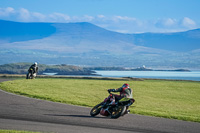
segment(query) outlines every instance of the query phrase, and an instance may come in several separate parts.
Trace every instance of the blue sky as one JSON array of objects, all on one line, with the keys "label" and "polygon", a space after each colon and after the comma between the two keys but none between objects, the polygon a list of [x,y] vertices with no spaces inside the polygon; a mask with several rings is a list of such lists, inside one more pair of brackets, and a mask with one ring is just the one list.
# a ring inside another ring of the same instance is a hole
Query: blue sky
[{"label": "blue sky", "polygon": [[7,20],[22,22],[60,22],[64,23],[73,22],[89,22],[109,30],[126,33],[158,32],[175,32],[188,30],[198,28],[200,28],[200,0],[0,0],[0,19]]}]

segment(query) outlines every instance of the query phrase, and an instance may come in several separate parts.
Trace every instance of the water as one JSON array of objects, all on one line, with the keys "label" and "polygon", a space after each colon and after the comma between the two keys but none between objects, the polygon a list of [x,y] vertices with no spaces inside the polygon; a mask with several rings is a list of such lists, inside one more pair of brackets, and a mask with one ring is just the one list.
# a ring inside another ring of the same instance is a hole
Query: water
[{"label": "water", "polygon": [[173,71],[96,71],[96,74],[99,74],[103,76],[101,77],[128,77],[141,78],[145,78],[162,79],[170,79],[183,80],[187,80],[200,81],[200,71],[183,72]]},{"label": "water", "polygon": [[44,73],[42,74],[52,76],[58,74],[56,73]]}]

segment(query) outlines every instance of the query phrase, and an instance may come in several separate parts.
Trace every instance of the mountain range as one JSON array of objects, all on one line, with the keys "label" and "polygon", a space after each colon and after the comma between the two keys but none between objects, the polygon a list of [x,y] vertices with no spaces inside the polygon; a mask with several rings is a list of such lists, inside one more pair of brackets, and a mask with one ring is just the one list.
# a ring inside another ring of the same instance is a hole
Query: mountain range
[{"label": "mountain range", "polygon": [[200,29],[196,29],[188,31],[171,33],[143,33],[127,34],[110,31],[87,22],[71,23],[25,23],[0,20],[0,64],[19,62],[34,62],[36,61],[43,64],[68,64],[86,66],[109,66],[132,67],[138,67],[144,65],[151,68],[177,68],[196,69],[200,69]]}]

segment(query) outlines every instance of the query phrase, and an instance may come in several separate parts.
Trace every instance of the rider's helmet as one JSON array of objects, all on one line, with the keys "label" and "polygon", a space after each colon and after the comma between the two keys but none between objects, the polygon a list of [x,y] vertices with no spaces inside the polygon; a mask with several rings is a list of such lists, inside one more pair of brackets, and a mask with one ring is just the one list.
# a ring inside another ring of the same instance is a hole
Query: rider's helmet
[{"label": "rider's helmet", "polygon": [[122,88],[129,88],[129,84],[126,83],[122,85]]},{"label": "rider's helmet", "polygon": [[34,65],[37,66],[37,62],[35,62]]}]

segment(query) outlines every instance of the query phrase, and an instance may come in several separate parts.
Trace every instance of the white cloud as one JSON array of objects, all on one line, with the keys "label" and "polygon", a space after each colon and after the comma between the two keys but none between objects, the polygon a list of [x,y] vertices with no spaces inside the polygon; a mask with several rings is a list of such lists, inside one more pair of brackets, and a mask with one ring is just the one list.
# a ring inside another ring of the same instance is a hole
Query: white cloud
[{"label": "white cloud", "polygon": [[168,28],[168,29],[177,27],[178,25],[178,21],[176,19],[168,18],[162,18],[164,19],[159,19],[156,21],[155,22],[155,26],[158,28]]},{"label": "white cloud", "polygon": [[0,16],[8,16],[15,12],[14,8],[10,7],[6,7],[8,8],[0,8]]},{"label": "white cloud", "polygon": [[97,15],[97,17],[101,19],[106,17],[103,15]]},{"label": "white cloud", "polygon": [[40,22],[44,22],[46,20],[46,16],[42,14],[37,12],[33,12],[32,15],[34,19],[39,21]]},{"label": "white cloud", "polygon": [[10,7],[8,7],[4,10],[7,10],[5,11],[11,13],[14,12],[14,8]]},{"label": "white cloud", "polygon": [[86,15],[85,14],[83,18],[85,18],[82,20],[89,21],[93,21],[94,19],[94,17],[92,16]]},{"label": "white cloud", "polygon": [[54,14],[50,14],[47,19],[48,20],[55,22],[69,22],[71,20],[70,16],[66,15],[67,14],[57,13],[52,13]]},{"label": "white cloud", "polygon": [[166,26],[172,26],[176,25],[176,20],[171,18],[167,18],[169,19],[166,19],[166,22],[165,20],[163,24]]},{"label": "white cloud", "polygon": [[187,17],[184,17],[182,21],[182,25],[185,27],[192,28],[196,27],[196,25],[195,21],[194,21],[191,19]]},{"label": "white cloud", "polygon": [[31,15],[27,9],[21,8],[19,11],[19,19],[23,21],[28,21],[26,22],[30,21],[32,16]]},{"label": "white cloud", "polygon": [[123,16],[115,16],[111,18],[114,19],[112,20],[118,22],[121,21],[136,21],[137,19],[131,17]]}]

